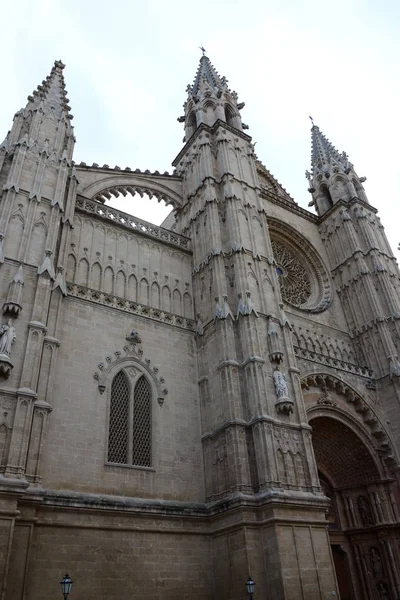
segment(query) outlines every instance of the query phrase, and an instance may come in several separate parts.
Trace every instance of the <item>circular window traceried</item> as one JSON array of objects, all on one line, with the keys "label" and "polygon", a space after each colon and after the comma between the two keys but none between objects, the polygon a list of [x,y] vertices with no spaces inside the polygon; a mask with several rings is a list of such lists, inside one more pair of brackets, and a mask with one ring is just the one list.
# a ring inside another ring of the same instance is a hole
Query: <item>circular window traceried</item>
[{"label": "circular window traceried", "polygon": [[286,224],[278,221],[268,219],[268,225],[271,237],[272,250],[274,255],[275,265],[283,301],[301,310],[309,312],[321,312],[329,306],[332,298],[332,289],[330,277],[318,254],[307,240]]},{"label": "circular window traceried", "polygon": [[292,252],[280,242],[273,240],[272,245],[274,256],[277,266],[276,268],[279,279],[282,297],[284,301],[299,307],[307,301],[311,294],[311,282],[310,277],[307,271]]}]

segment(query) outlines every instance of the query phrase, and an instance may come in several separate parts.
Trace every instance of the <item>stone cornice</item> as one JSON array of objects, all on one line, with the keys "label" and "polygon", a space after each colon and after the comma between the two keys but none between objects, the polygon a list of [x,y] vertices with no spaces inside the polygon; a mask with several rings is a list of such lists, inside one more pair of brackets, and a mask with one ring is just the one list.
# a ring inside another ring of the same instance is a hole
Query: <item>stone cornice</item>
[{"label": "stone cornice", "polygon": [[204,132],[211,134],[215,133],[219,127],[221,127],[232,133],[237,137],[241,138],[245,141],[249,143],[251,142],[252,138],[248,135],[237,129],[229,125],[224,121],[218,119],[212,127],[202,123],[196,130],[186,143],[180,152],[172,162],[172,164],[175,168],[188,149],[199,136]]},{"label": "stone cornice", "polygon": [[75,298],[84,301],[94,303],[100,306],[133,314],[167,325],[194,332],[196,324],[194,320],[181,316],[170,313],[113,295],[88,288],[84,286],[67,282],[68,298]]},{"label": "stone cornice", "polygon": [[305,349],[299,347],[294,345],[295,354],[297,358],[306,360],[323,365],[332,367],[333,369],[355,374],[361,377],[369,379],[373,376],[373,371],[365,367],[363,368],[357,365],[350,363]]},{"label": "stone cornice", "polygon": [[270,190],[268,190],[261,188],[261,195],[263,199],[271,202],[286,209],[291,212],[304,218],[313,223],[318,224],[319,222],[319,217],[307,210],[301,207],[293,201],[287,200],[275,193]]},{"label": "stone cornice", "polygon": [[[343,261],[331,269],[332,274],[339,269],[347,265],[352,260],[356,259],[357,256],[367,257],[373,252],[378,252],[379,256],[383,256],[391,261],[397,262],[396,257],[387,254],[377,247],[374,247],[364,252],[360,249],[355,250],[352,254]],[[359,275],[364,274],[363,272]],[[345,285],[341,287],[346,287]]]},{"label": "stone cornice", "polygon": [[311,426],[306,423],[288,423],[268,415],[260,415],[258,416],[254,416],[250,421],[246,421],[243,419],[232,419],[223,423],[215,428],[214,430],[204,433],[201,437],[202,441],[209,439],[213,439],[230,427],[243,427],[247,428],[259,423],[267,423],[275,426],[278,428],[285,427],[283,428],[298,431],[311,431]]},{"label": "stone cornice", "polygon": [[366,202],[356,197],[348,201],[340,200],[336,203],[325,213],[318,218],[319,224],[322,224],[325,220],[336,212],[340,208],[349,208],[357,204],[359,204],[373,213],[376,214],[378,210]]},{"label": "stone cornice", "polygon": [[[157,529],[157,521],[152,522],[150,526],[145,524],[144,519],[164,518],[176,523],[177,519],[190,521],[193,528],[178,528],[171,524],[171,528],[163,528],[164,532],[185,533],[213,534],[208,525],[206,530],[195,528],[197,524],[206,524],[206,519],[229,512],[238,511],[242,509],[260,509],[264,506],[271,503],[288,507],[293,504],[299,506],[308,511],[314,511],[316,507],[324,509],[328,503],[324,495],[316,496],[314,490],[310,491],[284,490],[274,489],[270,491],[254,494],[237,492],[211,502],[197,502],[156,499],[147,499],[101,494],[74,492],[63,490],[27,489],[23,498],[24,504],[32,504],[40,507],[44,510],[48,507],[52,512],[58,509],[72,511],[76,513],[86,513],[86,511],[96,511],[96,514],[117,513],[129,516],[134,515],[141,520],[135,523],[127,522],[126,525],[108,526],[107,529],[129,530]],[[252,526],[256,523],[250,518],[242,519],[237,523],[228,523],[222,526],[220,530],[235,527]],[[63,522],[63,526],[90,528],[99,526],[85,521]],[[267,518],[268,522],[280,521],[293,523],[297,520],[292,517],[286,518],[281,516]],[[43,513],[39,523],[50,525],[54,523],[60,525],[59,521],[47,520]],[[307,521],[301,516],[298,520],[303,524]],[[315,523],[316,519],[314,515],[311,522]]]}]

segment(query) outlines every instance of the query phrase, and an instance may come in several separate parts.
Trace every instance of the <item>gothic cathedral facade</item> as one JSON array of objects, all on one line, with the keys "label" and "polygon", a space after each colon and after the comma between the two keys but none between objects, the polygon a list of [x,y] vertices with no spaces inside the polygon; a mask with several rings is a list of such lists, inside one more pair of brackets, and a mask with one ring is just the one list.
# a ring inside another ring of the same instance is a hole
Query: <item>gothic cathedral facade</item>
[{"label": "gothic cathedral facade", "polygon": [[[307,176],[315,214],[300,208],[258,159],[239,112],[244,105],[203,55],[179,120],[185,128],[184,145],[173,162],[173,174],[73,163],[74,135],[60,60],[15,116],[10,132],[0,147],[0,289],[3,318],[0,327],[0,600],[52,600],[60,595],[59,582],[67,569],[74,582],[70,599],[240,600],[247,597],[245,584],[249,574],[256,583],[254,600],[400,599],[400,272],[375,209],[369,202],[361,179],[345,153],[339,153],[314,123],[312,127],[312,164]],[[108,206],[111,196],[139,193],[157,197],[172,207],[163,225],[158,227]]]}]

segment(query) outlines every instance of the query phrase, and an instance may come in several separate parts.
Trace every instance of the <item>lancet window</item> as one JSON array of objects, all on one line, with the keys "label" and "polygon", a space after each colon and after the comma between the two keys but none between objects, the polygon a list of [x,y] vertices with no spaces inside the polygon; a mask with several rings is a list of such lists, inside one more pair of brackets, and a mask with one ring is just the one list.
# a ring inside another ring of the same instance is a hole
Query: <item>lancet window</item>
[{"label": "lancet window", "polygon": [[107,461],[108,463],[147,467],[151,466],[152,451],[151,444],[151,431],[152,393],[150,384],[147,378],[142,373],[136,373],[132,381],[122,369],[114,377],[111,385],[109,423]]}]

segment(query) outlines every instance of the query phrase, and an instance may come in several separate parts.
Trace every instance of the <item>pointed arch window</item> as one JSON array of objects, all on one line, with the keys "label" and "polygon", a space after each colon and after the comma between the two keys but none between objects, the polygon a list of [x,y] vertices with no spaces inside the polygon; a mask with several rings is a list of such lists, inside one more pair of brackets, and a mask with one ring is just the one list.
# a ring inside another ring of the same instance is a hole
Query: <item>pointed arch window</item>
[{"label": "pointed arch window", "polygon": [[111,387],[107,459],[107,463],[145,467],[151,467],[152,452],[151,441],[151,430],[152,396],[151,386],[145,375],[141,374],[131,382],[122,369],[114,376]]},{"label": "pointed arch window", "polygon": [[228,125],[235,126],[234,123],[234,114],[232,109],[227,103],[224,107],[225,116],[225,120]]}]

